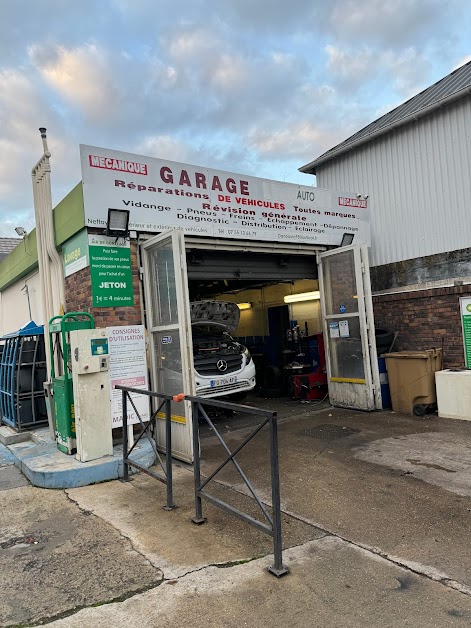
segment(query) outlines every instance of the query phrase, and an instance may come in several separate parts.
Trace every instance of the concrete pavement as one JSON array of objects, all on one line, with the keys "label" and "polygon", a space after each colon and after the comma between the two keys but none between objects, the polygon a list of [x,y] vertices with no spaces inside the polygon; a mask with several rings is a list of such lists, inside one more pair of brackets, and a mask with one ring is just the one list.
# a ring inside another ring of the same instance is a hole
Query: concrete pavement
[{"label": "concrete pavement", "polygon": [[[279,424],[283,519],[284,562],[290,567],[290,574],[278,580],[265,571],[273,561],[271,539],[244,523],[205,503],[204,510],[208,523],[194,527],[193,479],[191,470],[183,464],[175,468],[175,511],[164,512],[165,486],[145,475],[136,475],[130,483],[111,482],[61,491],[49,491],[15,484],[15,477],[0,494],[1,524],[7,528],[0,544],[2,560],[0,622],[2,626],[51,622],[55,626],[193,626],[311,626],[322,627],[471,626],[471,561],[469,541],[471,469],[467,465],[466,449],[471,450],[471,423],[407,417],[388,412],[369,414],[329,409],[320,412],[304,407],[302,413],[284,412]],[[266,437],[262,433],[237,457],[262,498],[270,503]],[[256,506],[234,471],[228,468],[212,486],[211,492],[254,515]],[[203,471],[207,473],[222,459],[223,451],[210,431],[202,440]],[[235,417],[218,423],[232,447],[250,431],[249,421],[239,430]]]}]

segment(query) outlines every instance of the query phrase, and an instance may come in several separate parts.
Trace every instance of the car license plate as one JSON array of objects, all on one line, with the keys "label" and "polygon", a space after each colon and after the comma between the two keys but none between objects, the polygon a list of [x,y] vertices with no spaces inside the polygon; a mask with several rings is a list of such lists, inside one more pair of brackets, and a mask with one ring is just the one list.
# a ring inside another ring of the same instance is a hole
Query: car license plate
[{"label": "car license plate", "polygon": [[231,376],[233,377],[220,378],[222,379],[214,380],[210,380],[210,386],[212,387],[216,387],[233,384],[237,382],[237,376]]}]

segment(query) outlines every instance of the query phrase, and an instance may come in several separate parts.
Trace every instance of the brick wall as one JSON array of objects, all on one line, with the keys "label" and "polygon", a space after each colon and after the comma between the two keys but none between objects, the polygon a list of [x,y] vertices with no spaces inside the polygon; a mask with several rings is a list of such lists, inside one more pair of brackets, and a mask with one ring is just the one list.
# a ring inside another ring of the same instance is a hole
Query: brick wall
[{"label": "brick wall", "polygon": [[85,268],[69,276],[65,280],[66,311],[85,311],[90,313],[94,316],[96,327],[100,328],[110,326],[133,325],[142,324],[141,313],[139,287],[139,273],[137,257],[137,247],[136,242],[131,241],[131,260],[133,276],[134,307],[92,307],[90,267]]},{"label": "brick wall", "polygon": [[471,286],[465,285],[378,296],[373,297],[375,323],[377,327],[385,327],[399,332],[393,351],[410,350],[421,350],[434,347],[440,348],[443,342],[445,368],[464,366],[463,344],[459,301],[460,297],[471,296]]}]

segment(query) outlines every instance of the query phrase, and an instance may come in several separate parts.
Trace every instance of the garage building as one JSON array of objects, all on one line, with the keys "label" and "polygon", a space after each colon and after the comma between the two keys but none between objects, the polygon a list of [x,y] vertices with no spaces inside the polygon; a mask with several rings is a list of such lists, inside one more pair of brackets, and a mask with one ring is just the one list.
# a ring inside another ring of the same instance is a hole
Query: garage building
[{"label": "garage building", "polygon": [[444,345],[444,367],[462,367],[464,363],[459,297],[471,295],[471,230],[470,209],[471,187],[471,61],[414,97],[370,124],[300,169],[304,173],[316,174],[319,187],[347,189],[367,195],[375,201],[371,217],[372,241],[370,258],[374,308],[376,325],[398,331],[396,350],[420,350]]}]

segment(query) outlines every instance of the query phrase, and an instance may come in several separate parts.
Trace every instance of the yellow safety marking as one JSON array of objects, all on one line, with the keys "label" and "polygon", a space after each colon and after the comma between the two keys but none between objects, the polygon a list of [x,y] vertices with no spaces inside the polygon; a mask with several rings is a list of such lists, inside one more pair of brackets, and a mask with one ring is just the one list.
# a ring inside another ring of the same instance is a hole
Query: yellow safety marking
[{"label": "yellow safety marking", "polygon": [[362,384],[366,384],[366,379],[349,378],[331,377],[330,380],[331,382],[348,383]]},{"label": "yellow safety marking", "polygon": [[[186,424],[186,417],[172,414],[171,417],[171,421],[174,422],[182,424]],[[157,418],[165,420],[165,415],[162,411],[157,414]]]}]

